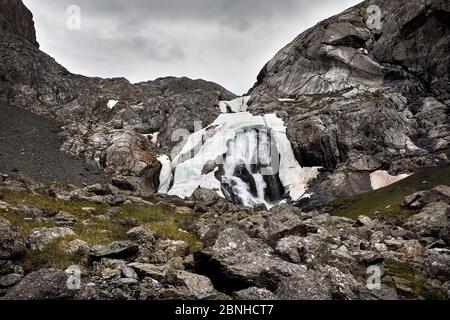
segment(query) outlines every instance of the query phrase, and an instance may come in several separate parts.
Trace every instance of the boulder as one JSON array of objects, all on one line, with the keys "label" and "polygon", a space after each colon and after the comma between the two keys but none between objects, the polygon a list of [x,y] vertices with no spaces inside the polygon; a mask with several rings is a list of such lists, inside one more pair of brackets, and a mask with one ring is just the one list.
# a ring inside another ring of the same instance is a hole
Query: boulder
[{"label": "boulder", "polygon": [[159,251],[164,252],[165,255],[169,260],[175,257],[184,257],[188,255],[189,255],[189,246],[186,242],[179,240],[164,240],[159,242],[158,242],[156,246],[155,247],[155,251],[157,252]]},{"label": "boulder", "polygon": [[25,243],[18,233],[16,228],[7,220],[0,217],[0,260],[14,259],[20,256],[25,250]]},{"label": "boulder", "polygon": [[450,277],[450,249],[430,249],[425,251],[424,255],[425,261],[425,269],[424,274],[429,278],[435,278],[439,279],[443,281],[449,281]]},{"label": "boulder", "polygon": [[450,213],[450,205],[442,202],[435,203],[434,202],[427,205],[423,208],[421,212],[409,218],[408,219],[405,224],[405,228],[417,233],[422,237],[431,237],[444,240],[448,242],[450,240],[449,236],[450,228],[450,219],[449,221]]},{"label": "boulder", "polygon": [[138,252],[139,248],[135,243],[128,241],[118,241],[105,245],[98,245],[91,247],[89,254],[90,258],[95,261],[104,258],[121,259],[125,259],[129,258],[133,256]]},{"label": "boulder", "polygon": [[214,205],[218,202],[220,198],[216,191],[202,188],[197,188],[199,189],[195,190],[191,197],[191,200],[196,202],[196,209],[202,208],[202,207],[206,208],[210,207]]},{"label": "boulder", "polygon": [[20,282],[20,281],[23,277],[23,275],[21,274],[8,274],[10,275],[0,276],[0,288],[8,288],[13,286]]},{"label": "boulder", "polygon": [[262,288],[275,288],[281,277],[305,273],[307,269],[298,265],[286,262],[273,255],[273,250],[267,245],[259,240],[253,239],[241,230],[230,228],[220,233],[214,245],[207,249],[195,254],[196,268],[201,274],[204,274],[212,280],[216,288],[231,291],[238,291],[252,286],[256,286]]},{"label": "boulder", "polygon": [[281,239],[276,246],[276,252],[281,256],[287,260],[294,263],[302,263],[310,265],[325,264],[331,254],[331,251],[327,243],[325,243],[323,239],[316,235],[310,235],[307,237],[302,237],[292,236]]},{"label": "boulder", "polygon": [[71,236],[75,236],[74,231],[68,228],[62,227],[58,227],[54,228],[46,228],[34,229],[26,239],[27,245],[31,250],[37,250],[41,251],[45,249],[50,243],[56,239]]},{"label": "boulder", "polygon": [[233,298],[236,300],[242,300],[240,301],[247,300],[259,301],[268,300],[278,300],[275,294],[270,291],[266,289],[254,287],[244,289],[233,293]]},{"label": "boulder", "polygon": [[62,300],[71,299],[74,297],[75,291],[69,289],[67,284],[68,278],[67,274],[64,271],[55,269],[43,269],[29,274],[22,279],[18,284],[8,291],[4,297],[5,300]]},{"label": "boulder", "polygon": [[168,283],[175,286],[182,286],[187,288],[192,294],[197,299],[204,299],[216,292],[210,279],[204,276],[184,271],[173,271],[168,273],[166,281]]},{"label": "boulder", "polygon": [[330,288],[327,286],[310,272],[303,272],[305,273],[295,275],[291,277],[282,279],[281,283],[280,283],[275,292],[278,297],[283,300],[332,300],[332,297],[330,293]]},{"label": "boulder", "polygon": [[83,255],[89,253],[90,249],[89,245],[87,242],[77,239],[72,241],[67,244],[67,251],[72,254],[78,254]]},{"label": "boulder", "polygon": [[148,277],[161,282],[161,281],[165,281],[167,273],[167,268],[163,266],[157,266],[152,264],[136,263],[137,262],[129,264],[127,266],[133,269],[139,276],[143,278]]},{"label": "boulder", "polygon": [[291,236],[305,236],[309,233],[316,233],[318,229],[314,227],[305,223],[303,219],[297,215],[288,211],[284,211],[280,212],[273,213],[268,217],[263,225],[258,228],[258,237],[262,239],[271,245],[275,245],[277,241],[284,237]]},{"label": "boulder", "polygon": [[62,211],[60,211],[53,219],[58,226],[63,227],[70,227],[68,228],[74,227],[74,226],[78,221],[78,219],[74,216],[66,212]]},{"label": "boulder", "polygon": [[130,240],[137,241],[142,241],[148,243],[154,243],[155,241],[155,232],[154,232],[144,225],[142,226],[136,227],[131,229],[127,232],[127,236],[128,236]]}]

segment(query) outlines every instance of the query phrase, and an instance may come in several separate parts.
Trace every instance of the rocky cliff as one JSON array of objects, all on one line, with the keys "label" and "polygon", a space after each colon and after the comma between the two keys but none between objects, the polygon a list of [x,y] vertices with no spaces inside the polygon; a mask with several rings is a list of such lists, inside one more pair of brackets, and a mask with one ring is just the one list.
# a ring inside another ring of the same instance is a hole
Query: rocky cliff
[{"label": "rocky cliff", "polygon": [[39,45],[36,39],[36,33],[34,27],[33,16],[31,12],[24,5],[21,0],[0,0],[0,32],[7,32],[12,34],[31,43],[33,45],[38,47]]},{"label": "rocky cliff", "polygon": [[250,110],[255,113],[277,112],[288,122],[288,135],[300,163],[305,166],[321,166],[328,172],[319,190],[333,189],[333,194],[352,193],[370,190],[369,173],[378,170],[388,170],[391,174],[412,173],[426,166],[443,165],[449,162],[450,128],[449,124],[450,88],[449,68],[450,64],[450,4],[444,0],[422,1],[366,1],[318,24],[300,35],[283,49],[263,68],[253,89]]}]

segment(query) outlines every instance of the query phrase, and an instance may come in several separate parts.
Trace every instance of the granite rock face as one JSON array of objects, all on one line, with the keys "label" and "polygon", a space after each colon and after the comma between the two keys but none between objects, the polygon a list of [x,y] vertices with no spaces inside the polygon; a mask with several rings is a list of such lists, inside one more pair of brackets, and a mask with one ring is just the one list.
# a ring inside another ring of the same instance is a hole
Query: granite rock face
[{"label": "granite rock face", "polygon": [[25,7],[21,0],[0,0],[0,32],[7,32],[28,41],[35,46],[39,46],[36,39],[36,33],[34,27],[33,16],[31,12]]},{"label": "granite rock face", "polygon": [[[368,174],[379,169],[388,170],[391,174],[412,173],[424,167],[449,163],[450,124],[449,117],[450,95],[449,69],[450,61],[450,6],[448,1],[436,0],[425,2],[400,0],[402,1],[366,1],[318,24],[300,35],[276,55],[263,69],[258,77],[258,81],[251,91],[250,111],[254,113],[274,112],[285,119],[288,129],[288,135],[300,164],[306,166],[322,166],[326,172],[325,177],[315,185],[317,193],[352,194],[370,190]],[[378,8],[371,5],[377,5],[379,9],[380,25],[376,23]]]}]

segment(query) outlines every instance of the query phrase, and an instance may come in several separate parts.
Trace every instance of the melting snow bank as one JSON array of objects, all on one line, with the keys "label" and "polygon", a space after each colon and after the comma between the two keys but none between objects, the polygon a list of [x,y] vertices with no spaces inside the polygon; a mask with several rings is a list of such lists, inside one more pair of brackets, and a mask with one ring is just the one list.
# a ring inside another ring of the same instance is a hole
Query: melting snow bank
[{"label": "melting snow bank", "polygon": [[372,173],[371,173],[370,177],[372,189],[375,190],[388,186],[404,179],[410,176],[409,174],[404,174],[396,176],[394,176],[390,175],[387,171],[376,171]]},{"label": "melting snow bank", "polygon": [[250,96],[244,96],[246,97],[241,97],[233,100],[231,101],[223,101],[219,102],[219,107],[221,112],[224,113],[233,113],[246,112],[248,109],[248,102],[250,98]]},{"label": "melting snow bank", "polygon": [[[167,194],[185,198],[190,197],[198,187],[214,190],[222,197],[232,198],[237,196],[244,205],[252,205],[263,203],[270,207],[270,203],[276,196],[277,183],[282,186],[282,197],[288,197],[295,202],[305,195],[308,182],[317,177],[318,168],[302,168],[296,160],[290,143],[287,137],[284,122],[273,114],[261,116],[254,116],[248,112],[239,113],[225,113],[221,115],[208,127],[192,134],[181,151],[172,161],[171,168],[175,168],[173,184]],[[166,193],[169,168],[167,158],[162,158],[163,168],[160,192]]]}]

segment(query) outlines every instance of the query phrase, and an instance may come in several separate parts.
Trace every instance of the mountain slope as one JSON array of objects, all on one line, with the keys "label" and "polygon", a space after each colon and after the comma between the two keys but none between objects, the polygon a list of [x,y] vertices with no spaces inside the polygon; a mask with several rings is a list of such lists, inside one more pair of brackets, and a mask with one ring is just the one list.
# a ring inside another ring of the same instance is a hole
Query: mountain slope
[{"label": "mountain slope", "polygon": [[[318,193],[334,195],[353,194],[371,190],[369,174],[377,170],[387,170],[392,174],[413,173],[424,167],[449,164],[450,155],[450,3],[444,0],[435,0],[426,2],[401,0],[397,1],[366,1],[316,25],[299,36],[284,48],[263,68],[251,93],[250,110],[255,113],[276,112],[287,121],[289,139],[293,145],[298,160],[305,166],[322,166],[326,172],[313,189]],[[377,12],[370,5],[376,5],[380,7],[381,29],[373,28],[372,12]]]}]

